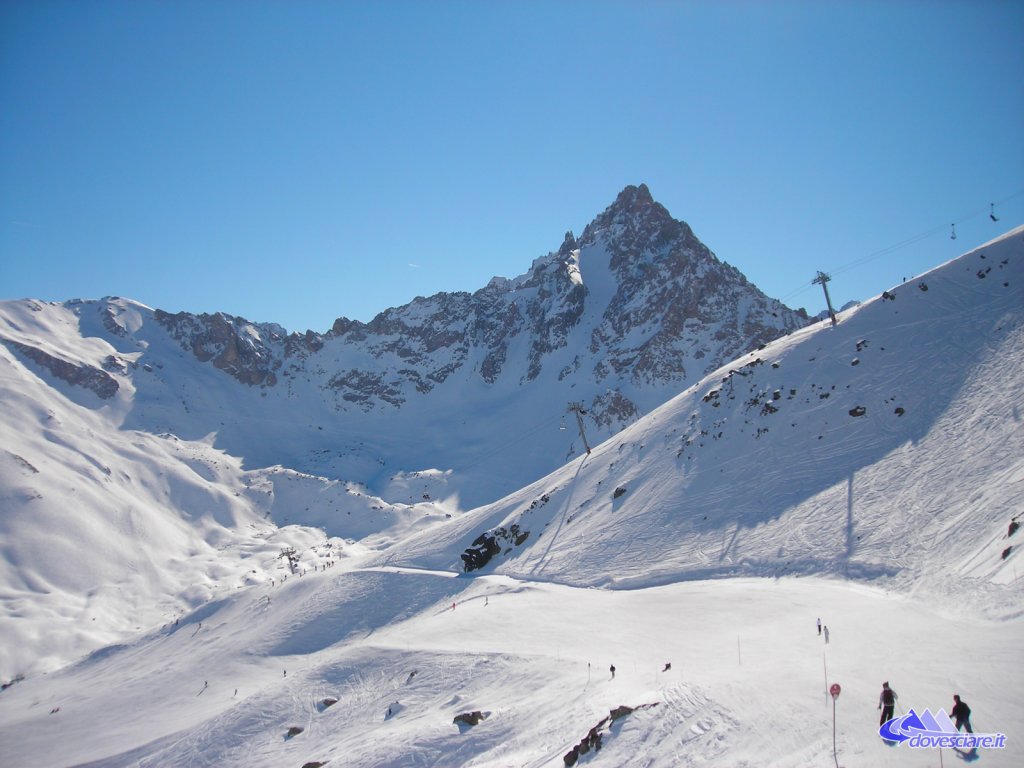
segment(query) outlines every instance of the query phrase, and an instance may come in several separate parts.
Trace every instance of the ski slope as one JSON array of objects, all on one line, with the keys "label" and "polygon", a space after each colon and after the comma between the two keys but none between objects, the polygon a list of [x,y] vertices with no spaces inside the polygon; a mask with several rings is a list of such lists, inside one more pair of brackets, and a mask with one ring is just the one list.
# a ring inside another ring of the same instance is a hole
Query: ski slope
[{"label": "ski slope", "polygon": [[[839,682],[837,749],[843,766],[936,766],[936,752],[886,746],[877,736],[877,701],[881,680],[891,681],[903,707],[949,707],[955,691],[973,706],[975,727],[1008,733],[1007,749],[984,753],[985,765],[1016,766],[1024,753],[1021,699],[1008,679],[1022,640],[1020,619],[997,622],[957,619],[920,601],[854,583],[816,578],[736,579],[689,582],[631,590],[597,590],[497,576],[470,578],[442,572],[378,569],[315,574],[241,591],[184,619],[102,652],[57,673],[25,680],[0,695],[0,742],[9,765],[198,766],[299,766],[315,761],[348,766],[562,766],[562,757],[615,707],[651,704],[607,728],[601,752],[582,757],[581,764],[692,766],[820,766],[832,760],[832,706],[825,683]],[[472,728],[454,724],[455,715],[476,710],[490,715]],[[815,630],[818,615],[831,630],[828,646]],[[288,739],[293,725],[304,731]]]}]

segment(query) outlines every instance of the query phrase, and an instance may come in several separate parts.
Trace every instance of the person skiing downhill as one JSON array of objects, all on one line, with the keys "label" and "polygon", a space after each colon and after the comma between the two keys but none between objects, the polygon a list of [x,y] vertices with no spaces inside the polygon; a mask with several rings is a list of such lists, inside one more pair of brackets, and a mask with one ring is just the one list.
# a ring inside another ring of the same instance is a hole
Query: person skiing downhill
[{"label": "person skiing downhill", "polygon": [[883,682],[883,686],[879,700],[879,708],[882,712],[881,718],[879,723],[880,727],[893,718],[893,711],[895,703],[898,697],[894,690],[890,688],[888,682]]},{"label": "person skiing downhill", "polygon": [[821,635],[822,631],[822,625],[821,620],[819,617],[817,620],[817,632],[819,636]]},{"label": "person skiing downhill", "polygon": [[969,720],[971,710],[967,704],[961,700],[958,694],[954,694],[955,705],[949,713],[955,720],[955,726],[959,732],[962,727],[966,729],[966,733],[972,734],[973,730]]}]

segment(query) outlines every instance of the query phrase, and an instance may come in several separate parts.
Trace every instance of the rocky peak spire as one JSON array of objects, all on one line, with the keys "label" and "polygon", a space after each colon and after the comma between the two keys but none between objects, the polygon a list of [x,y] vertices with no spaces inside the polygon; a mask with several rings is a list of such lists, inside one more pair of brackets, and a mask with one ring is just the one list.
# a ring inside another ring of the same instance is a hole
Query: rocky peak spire
[{"label": "rocky peak spire", "polygon": [[568,257],[578,246],[576,239],[572,231],[571,230],[566,232],[563,242],[558,251],[558,256],[564,259]]},{"label": "rocky peak spire", "polygon": [[619,194],[611,207],[630,212],[638,212],[651,205],[655,205],[655,202],[646,184],[641,183],[639,186],[629,185],[624,188]]},{"label": "rocky peak spire", "polygon": [[693,235],[685,223],[675,220],[664,206],[656,202],[645,184],[627,186],[619,194],[614,203],[592,221],[585,229],[579,241],[581,247],[603,240],[620,251],[624,250],[635,256],[647,250],[656,248],[681,236],[689,238]]}]

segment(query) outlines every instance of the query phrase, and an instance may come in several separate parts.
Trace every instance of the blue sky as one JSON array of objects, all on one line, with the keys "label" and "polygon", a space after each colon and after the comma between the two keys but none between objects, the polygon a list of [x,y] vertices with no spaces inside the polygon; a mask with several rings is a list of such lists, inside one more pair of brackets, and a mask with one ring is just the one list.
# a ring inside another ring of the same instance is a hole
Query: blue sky
[{"label": "blue sky", "polygon": [[[378,312],[439,291],[477,290],[495,275],[515,277],[602,211],[625,185],[642,183],[722,259],[737,267],[768,294],[816,313],[825,302],[811,280],[818,269],[832,272],[832,299],[866,298],[1024,222],[1024,3],[1018,2],[338,2],[22,2],[3,0],[0,14],[0,298],[70,299],[122,295],[169,311],[226,312],[299,330],[327,330],[339,315],[366,321]],[[987,218],[992,201],[1000,222]]]}]

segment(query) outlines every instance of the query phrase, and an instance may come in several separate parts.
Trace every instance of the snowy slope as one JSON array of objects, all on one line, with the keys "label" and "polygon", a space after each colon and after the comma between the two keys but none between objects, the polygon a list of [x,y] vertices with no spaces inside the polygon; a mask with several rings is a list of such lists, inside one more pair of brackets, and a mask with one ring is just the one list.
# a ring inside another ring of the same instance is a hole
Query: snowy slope
[{"label": "snowy slope", "polygon": [[[241,460],[212,446],[215,435],[190,441],[168,434],[116,429],[139,399],[131,378],[120,376],[116,392],[103,398],[67,371],[103,371],[111,356],[131,365],[133,353],[95,338],[84,347],[79,334],[79,316],[72,310],[28,304],[8,305],[0,358],[2,439],[0,450],[0,680],[55,669],[92,650],[193,609],[225,591],[270,580],[284,572],[283,548],[294,548],[308,567],[324,558],[362,553],[354,541],[391,542],[394,528],[403,533],[441,515],[433,506],[426,511],[412,504],[391,505],[341,484],[279,468],[244,471]],[[329,515],[336,535],[329,537],[318,522]],[[27,355],[50,361],[43,366]],[[31,347],[45,337],[45,347]]]},{"label": "snowy slope", "polygon": [[798,331],[713,372],[648,417],[542,481],[388,552],[381,562],[432,568],[460,568],[462,554],[481,533],[517,525],[531,536],[486,567],[512,576],[589,586],[638,586],[688,579],[742,575],[775,576],[816,573],[871,579],[933,591],[964,590],[975,609],[1015,613],[1003,587],[1014,581],[1015,556],[1001,559],[1011,518],[1019,514],[1024,490],[1024,321],[1024,244],[1019,230],[842,314],[837,328],[824,323]]},{"label": "snowy slope", "polygon": [[[980,754],[987,766],[1015,766],[1024,762],[1024,707],[1015,687],[1024,632],[1016,537],[1006,538],[1024,486],[1020,383],[1024,380],[1024,229],[1016,231],[841,315],[839,326],[806,328],[717,370],[585,457],[491,505],[445,517],[445,472],[390,475],[391,503],[354,486],[282,468],[249,470],[205,440],[109,430],[127,388],[108,398],[60,381],[41,407],[19,351],[0,346],[6,379],[2,471],[18,510],[38,504],[40,518],[4,515],[4,561],[13,562],[0,630],[9,661],[26,664],[34,647],[62,659],[70,652],[45,636],[59,616],[92,618],[74,583],[41,555],[73,507],[88,511],[75,535],[119,552],[139,551],[135,568],[82,576],[120,585],[120,599],[139,603],[141,632],[98,619],[119,642],[63,669],[40,663],[0,694],[0,751],[10,765],[201,766],[351,765],[356,766],[553,766],[615,707],[653,705],[601,726],[603,750],[582,755],[579,765],[813,767],[832,763],[832,709],[825,687],[839,681],[837,760],[843,767],[955,765],[958,754],[887,746],[876,737],[880,681],[891,680],[904,708],[949,708],[953,691],[972,704],[976,730],[1007,733],[1007,749]],[[479,535],[515,524],[530,533],[473,574],[462,574],[462,555]],[[311,526],[276,527],[291,512],[322,516],[330,505],[351,518],[352,543]],[[87,355],[55,331],[52,355],[100,369],[109,350],[100,344]],[[284,580],[280,546],[300,549],[304,567]],[[185,573],[199,576],[193,611],[180,597]],[[457,726],[454,716],[477,709],[489,715],[476,726]],[[813,627],[819,615],[832,630],[827,647]],[[163,605],[153,596],[164,589],[179,597]]]},{"label": "snowy slope", "polygon": [[[954,690],[972,705],[976,729],[1009,734],[1005,751],[984,753],[985,765],[1015,767],[1024,756],[1024,708],[1006,676],[1016,663],[1023,632],[1020,619],[996,623],[955,618],[922,602],[839,581],[806,578],[712,580],[630,590],[596,590],[492,576],[466,579],[443,573],[389,570],[318,573],[238,592],[185,618],[49,676],[26,679],[0,695],[0,740],[8,764],[48,766],[301,766],[314,762],[350,766],[563,766],[563,756],[618,706],[639,708],[626,718],[601,726],[603,750],[585,755],[579,764],[601,766],[821,766],[832,760],[832,711],[825,684],[841,683],[837,745],[841,766],[937,766],[936,751],[888,747],[877,737],[877,697],[881,680],[891,680],[903,707],[948,707]],[[489,715],[475,727],[457,725],[455,716],[476,711]],[[814,631],[819,614],[832,631],[828,646]]]}]

